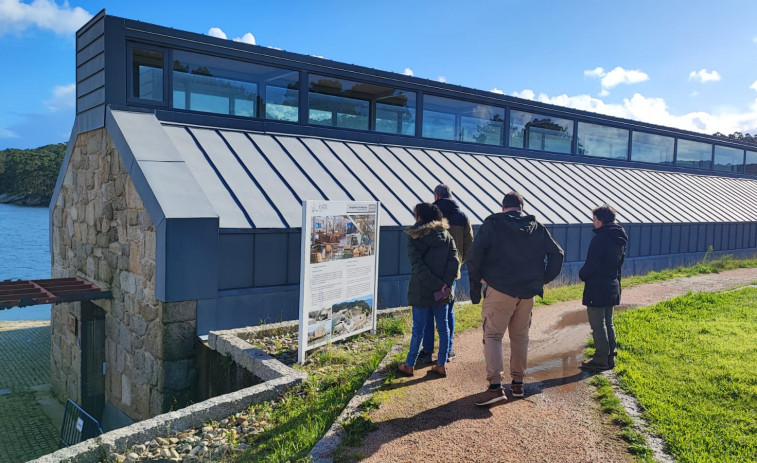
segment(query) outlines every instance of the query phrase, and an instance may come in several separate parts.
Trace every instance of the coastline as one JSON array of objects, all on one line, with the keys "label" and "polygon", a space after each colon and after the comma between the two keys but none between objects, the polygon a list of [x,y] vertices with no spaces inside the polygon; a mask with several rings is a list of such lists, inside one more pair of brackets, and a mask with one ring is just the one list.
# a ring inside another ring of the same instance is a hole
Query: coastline
[{"label": "coastline", "polygon": [[51,196],[30,195],[24,194],[2,193],[0,196],[0,203],[5,204],[10,204],[23,206],[44,207],[48,206],[51,200]]}]

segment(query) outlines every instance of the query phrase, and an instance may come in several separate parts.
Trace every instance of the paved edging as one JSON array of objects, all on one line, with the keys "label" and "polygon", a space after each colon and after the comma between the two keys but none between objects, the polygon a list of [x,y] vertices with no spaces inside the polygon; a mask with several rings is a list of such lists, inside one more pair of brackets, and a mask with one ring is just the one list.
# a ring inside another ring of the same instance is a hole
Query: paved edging
[{"label": "paved edging", "polygon": [[333,451],[338,447],[344,435],[344,431],[343,424],[350,419],[359,414],[359,410],[362,404],[373,396],[376,391],[382,386],[388,374],[387,368],[396,354],[402,352],[405,346],[404,343],[396,343],[389,351],[382,360],[374,372],[357,392],[327,432],[313,448],[308,456],[315,463],[333,463]]}]

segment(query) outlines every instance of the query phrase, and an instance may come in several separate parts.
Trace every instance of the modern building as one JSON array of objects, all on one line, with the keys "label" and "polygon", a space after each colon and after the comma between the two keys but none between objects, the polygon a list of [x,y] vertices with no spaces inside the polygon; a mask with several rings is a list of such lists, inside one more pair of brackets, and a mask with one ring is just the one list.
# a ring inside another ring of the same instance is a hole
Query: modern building
[{"label": "modern building", "polygon": [[430,201],[436,184],[447,183],[476,228],[499,207],[503,194],[514,189],[525,195],[526,209],[547,226],[566,251],[565,279],[573,279],[591,241],[591,208],[609,201],[631,236],[626,271],[634,273],[691,262],[707,252],[741,254],[757,252],[757,147],[727,139],[570,109],[284,51],[225,40],[106,15],[103,10],[76,34],[77,116],[50,210],[53,277],[79,276],[113,293],[105,304],[64,304],[53,307],[52,370],[55,393],[91,405],[97,415],[104,408],[124,419],[142,420],[192,400],[195,342],[208,331],[298,318],[301,203],[309,199],[381,201],[379,303],[381,307],[404,306],[409,273],[403,228],[413,223],[412,209],[417,202]]}]

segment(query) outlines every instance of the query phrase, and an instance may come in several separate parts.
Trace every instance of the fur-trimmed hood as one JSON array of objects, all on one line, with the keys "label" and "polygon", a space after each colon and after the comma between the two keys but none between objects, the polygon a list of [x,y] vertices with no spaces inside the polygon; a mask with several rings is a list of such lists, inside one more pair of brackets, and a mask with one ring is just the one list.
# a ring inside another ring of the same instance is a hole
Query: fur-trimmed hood
[{"label": "fur-trimmed hood", "polygon": [[443,219],[439,221],[433,221],[414,225],[404,230],[410,237],[414,239],[418,239],[424,237],[428,235],[433,231],[443,231],[449,229],[449,225],[447,219]]}]

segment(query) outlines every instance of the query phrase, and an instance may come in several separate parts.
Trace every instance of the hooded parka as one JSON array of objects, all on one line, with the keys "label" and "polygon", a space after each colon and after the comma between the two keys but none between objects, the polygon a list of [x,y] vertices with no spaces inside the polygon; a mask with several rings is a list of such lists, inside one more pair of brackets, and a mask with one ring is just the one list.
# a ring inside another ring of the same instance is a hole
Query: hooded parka
[{"label": "hooded parka", "polygon": [[405,231],[409,237],[407,247],[408,256],[411,267],[411,274],[409,282],[407,297],[409,305],[426,307],[444,305],[451,301],[451,296],[440,300],[435,300],[434,292],[440,291],[445,284],[451,287],[457,275],[459,264],[456,247],[452,237],[447,231],[448,226],[446,220],[416,224]]},{"label": "hooded parka", "polygon": [[621,288],[621,270],[624,260],[628,237],[624,229],[618,223],[609,223],[593,230],[595,234],[589,246],[586,260],[579,272],[579,277],[585,284],[582,303],[589,307],[603,307],[614,306],[620,304]]}]

